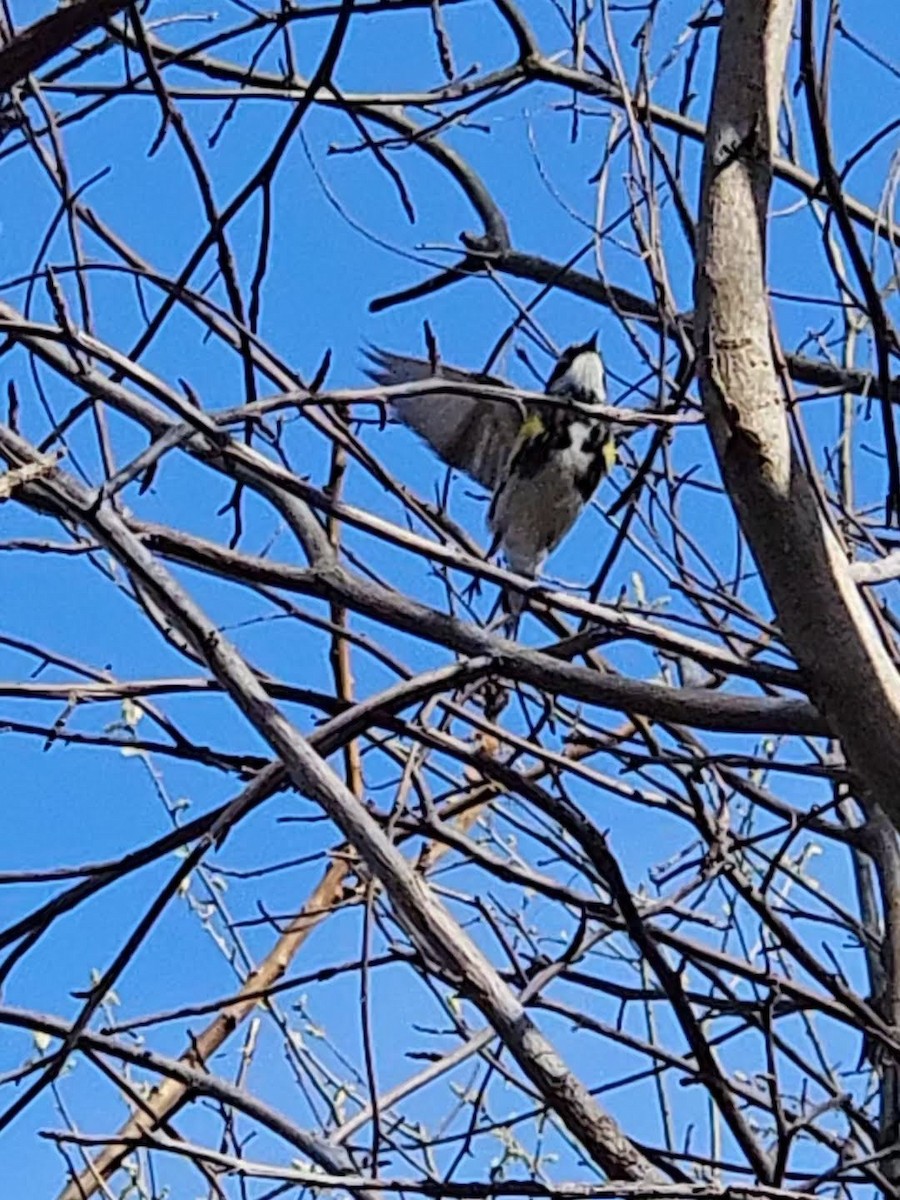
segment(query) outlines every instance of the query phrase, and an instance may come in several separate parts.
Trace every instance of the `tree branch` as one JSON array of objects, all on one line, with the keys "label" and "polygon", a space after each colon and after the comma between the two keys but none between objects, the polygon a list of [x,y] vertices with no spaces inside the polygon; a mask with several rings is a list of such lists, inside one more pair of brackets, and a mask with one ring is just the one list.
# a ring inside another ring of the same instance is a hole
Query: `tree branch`
[{"label": "tree branch", "polygon": [[794,8],[793,0],[729,0],[721,27],[717,71],[704,159],[696,282],[696,341],[701,391],[723,477],[763,576],[787,642],[807,676],[812,697],[838,734],[853,769],[899,828],[900,808],[896,784],[900,771],[900,678],[873,618],[852,577],[848,561],[792,444],[774,360],[766,284],[766,225],[776,127],[787,46]]},{"label": "tree branch", "polygon": [[0,92],[7,91],[43,66],[56,55],[69,48],[85,34],[102,25],[111,17],[128,6],[131,0],[72,0],[27,27],[7,42],[0,51]]}]

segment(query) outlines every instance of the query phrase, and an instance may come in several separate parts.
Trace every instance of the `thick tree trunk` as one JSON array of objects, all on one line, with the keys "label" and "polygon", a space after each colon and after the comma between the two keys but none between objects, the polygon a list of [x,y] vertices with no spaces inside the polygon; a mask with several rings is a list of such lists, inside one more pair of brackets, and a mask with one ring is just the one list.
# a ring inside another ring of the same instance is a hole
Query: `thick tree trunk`
[{"label": "thick tree trunk", "polygon": [[826,716],[862,786],[900,828],[900,679],[874,620],[851,575],[849,564],[792,444],[775,358],[766,283],[766,225],[777,120],[795,0],[727,0],[720,34],[717,69],[704,158],[696,281],[696,341],[701,392],[722,474],[763,577],[785,638],[807,678],[810,696]]}]

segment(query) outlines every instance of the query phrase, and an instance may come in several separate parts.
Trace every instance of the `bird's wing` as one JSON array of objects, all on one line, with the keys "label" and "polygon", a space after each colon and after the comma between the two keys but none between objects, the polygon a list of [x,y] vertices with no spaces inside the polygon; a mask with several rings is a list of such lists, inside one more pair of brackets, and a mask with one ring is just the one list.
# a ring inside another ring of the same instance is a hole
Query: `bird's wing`
[{"label": "bird's wing", "polygon": [[391,408],[400,421],[412,429],[432,447],[444,462],[464,472],[487,488],[493,491],[502,479],[521,424],[520,410],[513,404],[487,398],[479,394],[483,385],[507,387],[503,380],[439,364],[436,371],[428,360],[400,355],[373,346],[365,351],[372,365],[365,371],[378,385],[389,386],[440,377],[467,385],[465,392],[443,392],[436,390],[417,396],[397,396],[391,400]]}]

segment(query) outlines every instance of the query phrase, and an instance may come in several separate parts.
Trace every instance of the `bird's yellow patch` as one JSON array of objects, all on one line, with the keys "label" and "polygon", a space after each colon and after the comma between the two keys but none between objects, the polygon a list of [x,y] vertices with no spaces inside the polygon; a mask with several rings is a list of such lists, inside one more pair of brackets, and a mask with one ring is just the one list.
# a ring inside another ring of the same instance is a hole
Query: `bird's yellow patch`
[{"label": "bird's yellow patch", "polygon": [[602,454],[607,473],[611,471],[617,462],[617,449],[613,438],[607,438],[603,444],[602,449]]},{"label": "bird's yellow patch", "polygon": [[531,414],[525,419],[520,427],[519,434],[519,439],[524,442],[539,436],[546,430],[540,414],[536,412]]}]

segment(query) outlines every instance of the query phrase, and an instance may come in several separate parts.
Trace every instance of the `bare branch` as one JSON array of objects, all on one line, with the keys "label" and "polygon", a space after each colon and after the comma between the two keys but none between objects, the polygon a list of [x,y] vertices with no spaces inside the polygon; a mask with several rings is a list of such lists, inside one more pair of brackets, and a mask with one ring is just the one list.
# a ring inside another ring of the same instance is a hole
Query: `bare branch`
[{"label": "bare branch", "polygon": [[720,33],[718,68],[705,155],[697,275],[697,349],[701,389],[722,473],[760,567],[787,641],[808,677],[811,692],[841,740],[852,768],[899,828],[900,818],[895,782],[900,771],[900,682],[894,661],[852,577],[847,558],[791,444],[771,343],[773,334],[765,283],[765,241],[772,154],[787,44],[794,8],[792,0],[777,0],[763,7],[750,0],[731,0]]}]

